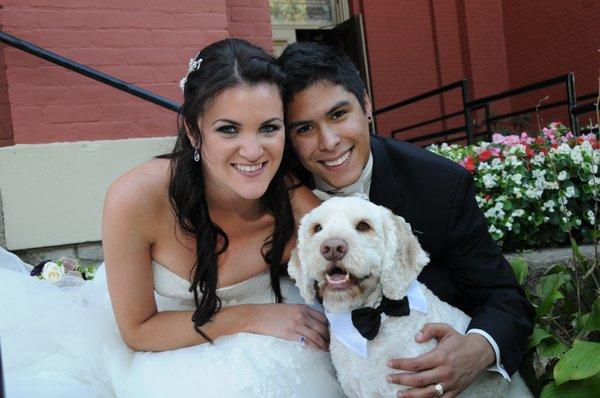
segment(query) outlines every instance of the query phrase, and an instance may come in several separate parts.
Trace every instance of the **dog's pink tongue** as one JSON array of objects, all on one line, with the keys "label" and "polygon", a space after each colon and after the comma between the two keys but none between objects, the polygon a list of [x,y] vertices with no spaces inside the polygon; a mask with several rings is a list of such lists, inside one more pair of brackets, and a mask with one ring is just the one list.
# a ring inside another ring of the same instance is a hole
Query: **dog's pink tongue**
[{"label": "dog's pink tongue", "polygon": [[330,275],[328,279],[331,281],[335,282],[344,281],[346,277],[346,275],[344,274],[339,274],[338,273]]}]

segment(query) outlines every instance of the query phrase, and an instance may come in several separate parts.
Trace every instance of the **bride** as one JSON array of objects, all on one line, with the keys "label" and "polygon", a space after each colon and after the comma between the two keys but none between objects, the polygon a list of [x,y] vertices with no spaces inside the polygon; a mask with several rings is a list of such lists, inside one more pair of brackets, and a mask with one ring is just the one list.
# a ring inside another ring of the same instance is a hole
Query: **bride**
[{"label": "bride", "polygon": [[[328,355],[327,322],[320,309],[305,305],[293,283],[285,275],[285,265],[295,241],[295,227],[300,216],[319,203],[306,188],[295,184],[286,171],[284,115],[281,94],[283,74],[275,60],[263,50],[242,40],[226,39],[204,48],[190,63],[190,71],[182,83],[184,94],[178,138],[172,153],[150,161],[126,173],[111,185],[105,200],[102,234],[105,264],[92,283],[76,289],[63,290],[0,265],[0,334],[7,391],[26,391],[23,396],[79,396],[158,397],[343,397]],[[106,300],[106,285],[111,299]]]}]

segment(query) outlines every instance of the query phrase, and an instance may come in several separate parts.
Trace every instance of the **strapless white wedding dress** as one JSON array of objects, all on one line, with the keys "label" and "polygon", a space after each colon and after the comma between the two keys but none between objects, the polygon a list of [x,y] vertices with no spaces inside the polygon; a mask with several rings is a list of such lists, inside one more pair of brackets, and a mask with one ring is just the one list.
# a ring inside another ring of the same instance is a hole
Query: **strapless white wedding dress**
[{"label": "strapless white wedding dress", "polygon": [[[66,290],[32,277],[15,267],[6,264],[7,252],[0,256],[0,343],[7,398],[64,397],[145,397],[216,397],[343,397],[328,353],[306,347],[300,347],[297,343],[268,336],[243,333],[217,338],[214,345],[206,344],[162,352],[133,352],[125,345],[118,331],[110,305],[103,266],[93,281]],[[194,309],[194,305],[188,282],[154,261],[153,269],[158,310]],[[217,290],[223,306],[250,303],[274,303],[269,274],[263,273],[241,283]],[[297,289],[289,279],[282,277],[281,288],[286,303],[303,303]]]}]

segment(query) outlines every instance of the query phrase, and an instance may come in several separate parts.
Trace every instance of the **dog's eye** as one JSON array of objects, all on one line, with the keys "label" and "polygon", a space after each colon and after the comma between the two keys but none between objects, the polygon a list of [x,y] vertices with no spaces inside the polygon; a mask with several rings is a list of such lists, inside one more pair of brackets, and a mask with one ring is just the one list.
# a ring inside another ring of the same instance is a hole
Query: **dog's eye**
[{"label": "dog's eye", "polygon": [[356,226],[356,230],[360,232],[365,232],[371,230],[371,226],[366,222],[364,221],[360,221]]},{"label": "dog's eye", "polygon": [[322,226],[319,224],[315,224],[313,228],[313,233],[317,233],[322,230]]}]

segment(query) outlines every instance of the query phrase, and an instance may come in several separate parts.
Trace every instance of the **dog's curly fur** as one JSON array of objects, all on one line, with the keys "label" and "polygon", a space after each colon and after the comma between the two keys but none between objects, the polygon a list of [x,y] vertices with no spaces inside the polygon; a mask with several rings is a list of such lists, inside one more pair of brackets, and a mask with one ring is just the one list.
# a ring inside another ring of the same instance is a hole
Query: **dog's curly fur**
[{"label": "dog's curly fur", "polygon": [[[383,296],[397,300],[405,296],[409,286],[416,278],[429,259],[411,230],[410,225],[387,209],[358,198],[332,198],[303,217],[299,228],[297,248],[293,250],[288,272],[294,278],[302,296],[308,303],[312,303],[318,291],[326,311],[336,313],[346,313],[358,308],[377,306]],[[386,381],[386,376],[392,370],[386,366],[390,358],[413,357],[426,353],[435,347],[435,339],[422,344],[415,343],[414,336],[428,322],[445,322],[461,333],[465,333],[471,319],[463,312],[440,300],[424,285],[419,284],[428,302],[428,314],[412,310],[409,316],[383,318],[379,334],[368,343],[368,358],[362,358],[350,350],[332,335],[330,347],[331,356],[344,392],[351,397],[395,397],[397,391],[408,389]],[[532,396],[519,374],[514,374],[510,383],[495,372],[482,372],[470,387],[462,393],[460,397],[528,397]],[[347,252],[344,257],[333,264],[320,254],[320,248],[325,239],[342,239],[347,245]],[[330,289],[325,276],[333,267],[340,267],[347,272],[352,282],[345,290]]]}]

